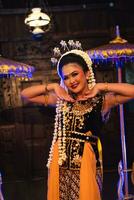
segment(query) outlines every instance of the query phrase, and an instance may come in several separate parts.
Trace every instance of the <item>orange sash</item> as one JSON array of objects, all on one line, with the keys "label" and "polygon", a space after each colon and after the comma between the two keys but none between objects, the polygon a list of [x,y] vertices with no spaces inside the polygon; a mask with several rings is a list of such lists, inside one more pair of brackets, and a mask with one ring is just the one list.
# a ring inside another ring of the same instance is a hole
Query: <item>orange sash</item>
[{"label": "orange sash", "polygon": [[[83,155],[81,163],[80,174],[80,196],[79,200],[88,200],[86,199],[95,200],[101,200],[99,189],[96,180],[96,160],[94,152],[90,143],[86,142],[85,141]],[[54,146],[53,158],[51,163],[50,166],[48,178],[48,189],[47,200],[60,200],[59,197],[59,175],[58,156],[58,142],[56,142],[56,143]]]}]

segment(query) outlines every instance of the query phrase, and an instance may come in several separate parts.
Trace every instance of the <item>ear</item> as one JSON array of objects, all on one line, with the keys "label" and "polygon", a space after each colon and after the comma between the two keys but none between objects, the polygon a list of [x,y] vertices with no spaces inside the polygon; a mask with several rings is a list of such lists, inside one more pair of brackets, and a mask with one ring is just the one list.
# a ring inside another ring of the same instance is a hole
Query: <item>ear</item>
[{"label": "ear", "polygon": [[86,76],[87,81],[88,80],[90,76],[90,71],[88,70],[85,74]]}]

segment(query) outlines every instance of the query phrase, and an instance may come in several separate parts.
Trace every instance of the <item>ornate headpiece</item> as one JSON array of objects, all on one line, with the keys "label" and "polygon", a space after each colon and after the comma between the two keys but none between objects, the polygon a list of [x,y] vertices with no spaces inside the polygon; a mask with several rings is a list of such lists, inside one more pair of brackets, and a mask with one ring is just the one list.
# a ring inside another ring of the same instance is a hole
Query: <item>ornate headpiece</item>
[{"label": "ornate headpiece", "polygon": [[59,68],[60,62],[63,57],[69,54],[70,54],[74,53],[72,54],[78,55],[84,60],[90,72],[90,76],[88,81],[90,89],[91,88],[95,85],[95,79],[92,67],[92,62],[88,54],[82,50],[81,43],[78,41],[74,42],[73,40],[69,40],[68,43],[68,44],[64,41],[62,39],[61,43],[60,41],[61,49],[57,47],[56,47],[53,49],[54,55],[53,59],[52,57],[51,60],[52,63],[55,67],[57,64],[57,71],[59,76],[61,77],[60,73],[58,72],[60,71]]},{"label": "ornate headpiece", "polygon": [[63,55],[71,50],[76,49],[82,50],[81,43],[78,41],[74,42],[73,40],[69,40],[67,44],[66,41],[61,40],[60,45],[62,46],[58,47],[55,47],[53,50],[54,57],[51,58],[51,61],[54,66],[57,65],[59,58],[65,56]]}]

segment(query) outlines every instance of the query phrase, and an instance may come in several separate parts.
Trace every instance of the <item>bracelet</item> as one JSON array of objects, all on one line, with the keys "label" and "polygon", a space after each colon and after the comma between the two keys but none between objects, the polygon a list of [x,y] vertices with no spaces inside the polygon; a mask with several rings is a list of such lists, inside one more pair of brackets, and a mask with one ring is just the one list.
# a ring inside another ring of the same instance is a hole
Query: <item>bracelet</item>
[{"label": "bracelet", "polygon": [[48,93],[49,91],[47,88],[48,84],[45,84],[45,93]]},{"label": "bracelet", "polygon": [[44,101],[44,105],[47,106],[48,106],[48,101],[49,95],[48,94],[49,90],[47,88],[48,84],[45,84],[45,90]]},{"label": "bracelet", "polygon": [[108,83],[106,81],[105,86],[105,87],[104,91],[107,92],[108,92]]},{"label": "bracelet", "polygon": [[47,106],[48,106],[48,101],[49,95],[45,94],[47,95],[44,95],[44,105]]}]

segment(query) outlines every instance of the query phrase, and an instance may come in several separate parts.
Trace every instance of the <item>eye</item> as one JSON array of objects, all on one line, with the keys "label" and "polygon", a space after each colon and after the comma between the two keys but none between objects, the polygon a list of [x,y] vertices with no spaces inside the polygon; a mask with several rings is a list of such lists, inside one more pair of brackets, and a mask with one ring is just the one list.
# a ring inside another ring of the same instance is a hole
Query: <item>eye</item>
[{"label": "eye", "polygon": [[73,78],[74,77],[78,75],[78,72],[73,72],[75,73],[72,73]]}]

